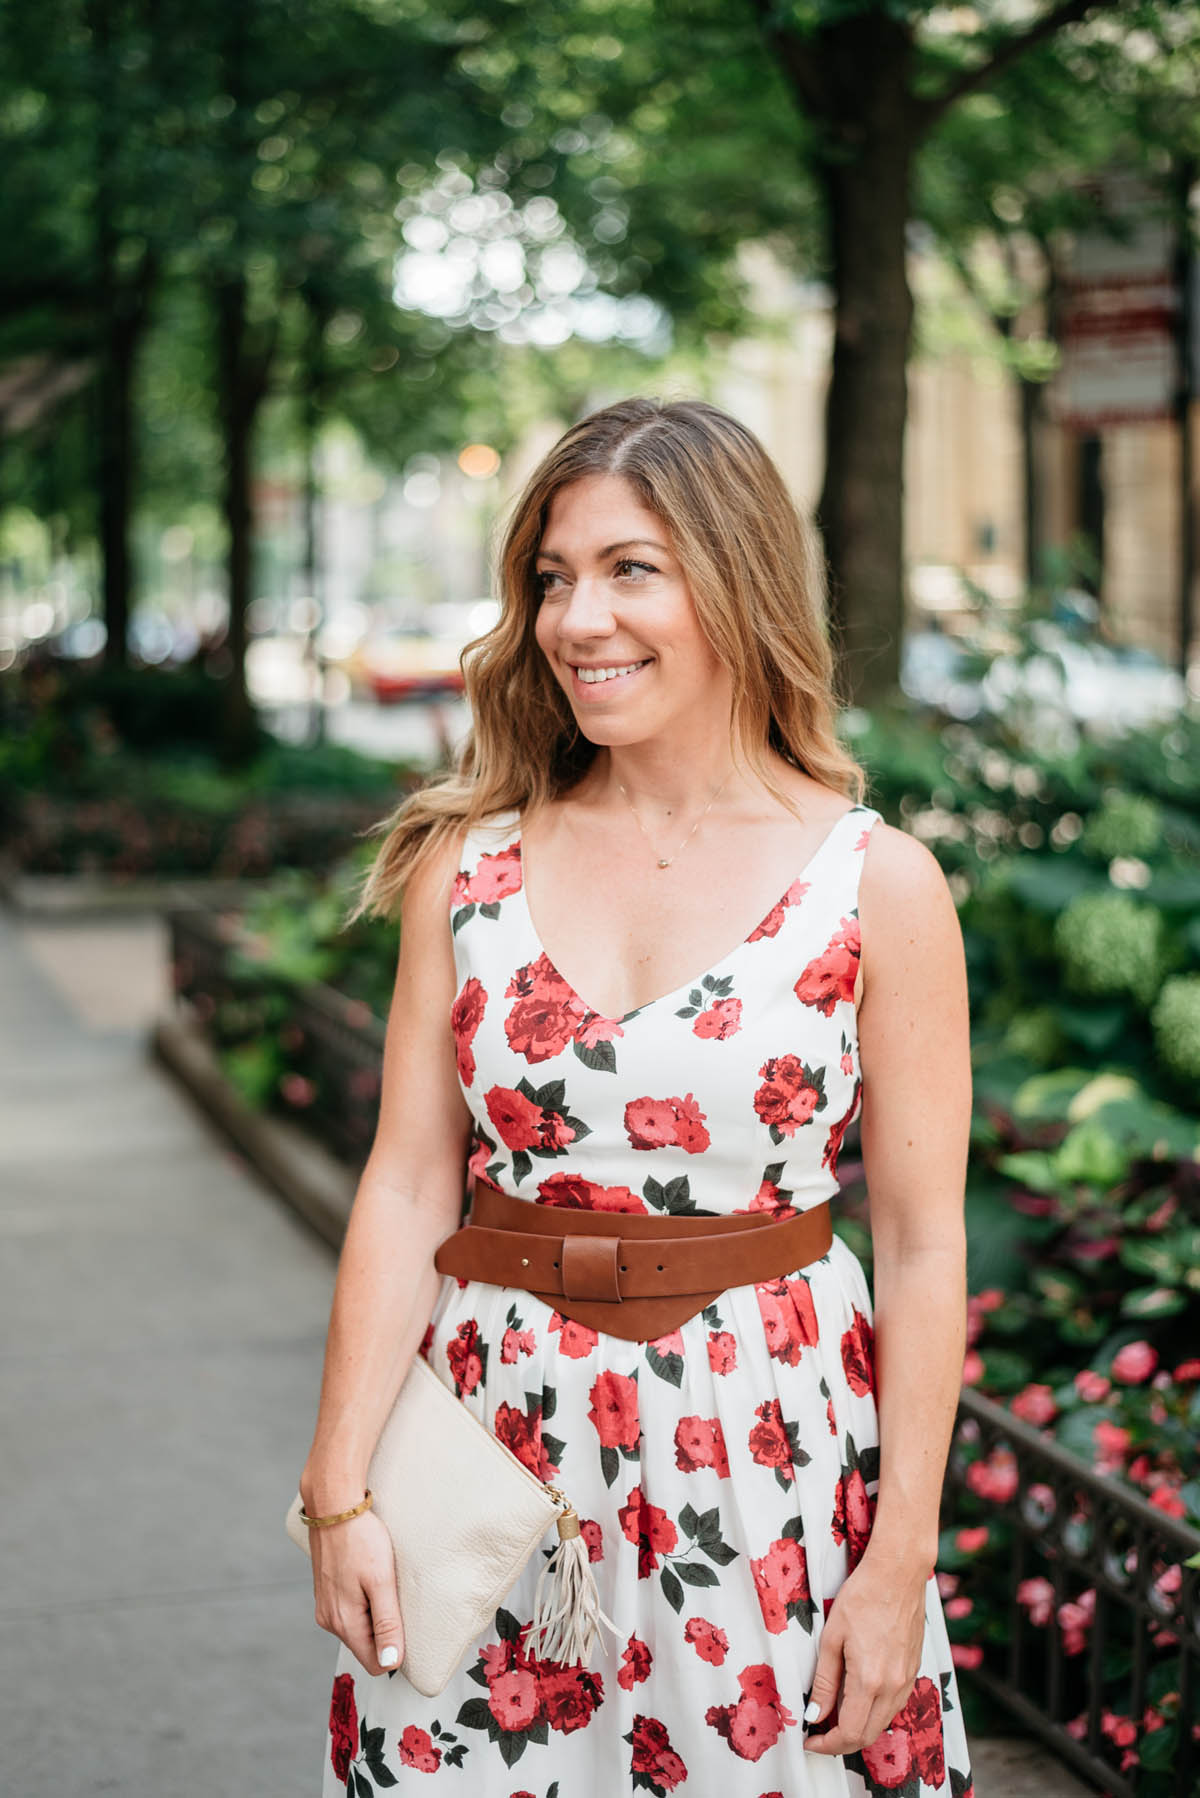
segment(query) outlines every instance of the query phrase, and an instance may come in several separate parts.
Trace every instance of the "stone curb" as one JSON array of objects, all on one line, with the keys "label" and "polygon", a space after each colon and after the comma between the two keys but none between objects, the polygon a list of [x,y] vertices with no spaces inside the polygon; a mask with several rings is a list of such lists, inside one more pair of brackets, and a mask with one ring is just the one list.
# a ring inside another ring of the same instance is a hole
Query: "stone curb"
[{"label": "stone curb", "polygon": [[291,1122],[256,1111],[243,1100],[228,1080],[201,1026],[190,1013],[191,1008],[184,1002],[158,1018],[148,1038],[152,1054],[182,1084],[205,1113],[236,1146],[254,1168],[334,1249],[340,1247],[358,1181],[356,1175],[310,1134]]},{"label": "stone curb", "polygon": [[127,880],[97,873],[58,875],[24,873],[10,858],[0,857],[0,896],[17,915],[42,921],[163,911],[183,901],[201,903],[217,910],[241,906],[267,883],[263,880],[216,879],[202,876],[139,877]]}]

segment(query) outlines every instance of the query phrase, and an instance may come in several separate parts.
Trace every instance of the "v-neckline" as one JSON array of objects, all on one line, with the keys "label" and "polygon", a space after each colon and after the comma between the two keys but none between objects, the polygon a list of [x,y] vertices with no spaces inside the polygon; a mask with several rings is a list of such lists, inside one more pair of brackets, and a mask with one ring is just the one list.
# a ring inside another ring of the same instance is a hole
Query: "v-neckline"
[{"label": "v-neckline", "polygon": [[523,821],[518,811],[516,819],[516,831],[510,840],[521,856],[522,877],[519,892],[525,919],[533,942],[549,969],[572,997],[586,1008],[589,1014],[604,1018],[605,1022],[622,1026],[644,1012],[661,1006],[713,976],[753,941],[775,911],[786,906],[787,896],[795,885],[808,879],[813,869],[850,816],[868,809],[857,802],[840,815],[825,834],[801,870],[742,940],[707,968],[668,991],[649,1000],[614,1019],[594,1007],[562,973],[548,952],[535,923],[528,898],[526,879],[526,865],[523,852]]}]

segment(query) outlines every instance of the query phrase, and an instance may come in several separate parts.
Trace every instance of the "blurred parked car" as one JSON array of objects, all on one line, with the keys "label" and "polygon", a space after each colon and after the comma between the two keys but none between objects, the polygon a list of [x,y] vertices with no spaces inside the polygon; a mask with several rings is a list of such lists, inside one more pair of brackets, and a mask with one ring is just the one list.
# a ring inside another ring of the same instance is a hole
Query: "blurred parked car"
[{"label": "blurred parked car", "polygon": [[985,715],[1008,720],[1019,712],[1058,713],[1077,725],[1121,730],[1168,718],[1184,706],[1187,688],[1180,674],[1147,649],[1081,636],[1076,627],[1049,619],[1036,619],[1025,627],[1026,643],[986,658],[969,642],[934,629],[912,632],[904,642],[900,683],[908,697],[966,720]]}]

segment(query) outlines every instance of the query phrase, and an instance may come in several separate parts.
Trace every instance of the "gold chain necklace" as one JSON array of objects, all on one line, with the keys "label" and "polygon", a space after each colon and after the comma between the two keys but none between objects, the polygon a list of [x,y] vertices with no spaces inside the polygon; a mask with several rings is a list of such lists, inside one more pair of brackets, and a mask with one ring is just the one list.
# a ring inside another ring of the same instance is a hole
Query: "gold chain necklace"
[{"label": "gold chain necklace", "polygon": [[[712,795],[709,801],[686,836],[671,856],[666,858],[656,855],[656,864],[659,869],[667,869],[687,845],[730,778],[728,774]],[[630,797],[622,783],[617,781],[618,788],[632,811],[641,833],[654,850],[654,845]]]}]

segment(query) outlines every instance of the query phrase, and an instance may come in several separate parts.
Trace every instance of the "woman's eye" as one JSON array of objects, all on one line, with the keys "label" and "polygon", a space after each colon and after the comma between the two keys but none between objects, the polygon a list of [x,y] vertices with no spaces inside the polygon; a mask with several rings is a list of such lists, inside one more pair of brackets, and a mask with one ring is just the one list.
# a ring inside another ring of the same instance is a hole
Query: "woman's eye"
[{"label": "woman's eye", "polygon": [[614,566],[614,573],[627,578],[626,571],[637,571],[633,579],[658,572],[652,565],[627,559],[623,559]]},{"label": "woman's eye", "polygon": [[548,590],[551,582],[562,577],[555,570],[537,570],[535,574],[535,584],[539,593],[544,595]]}]

